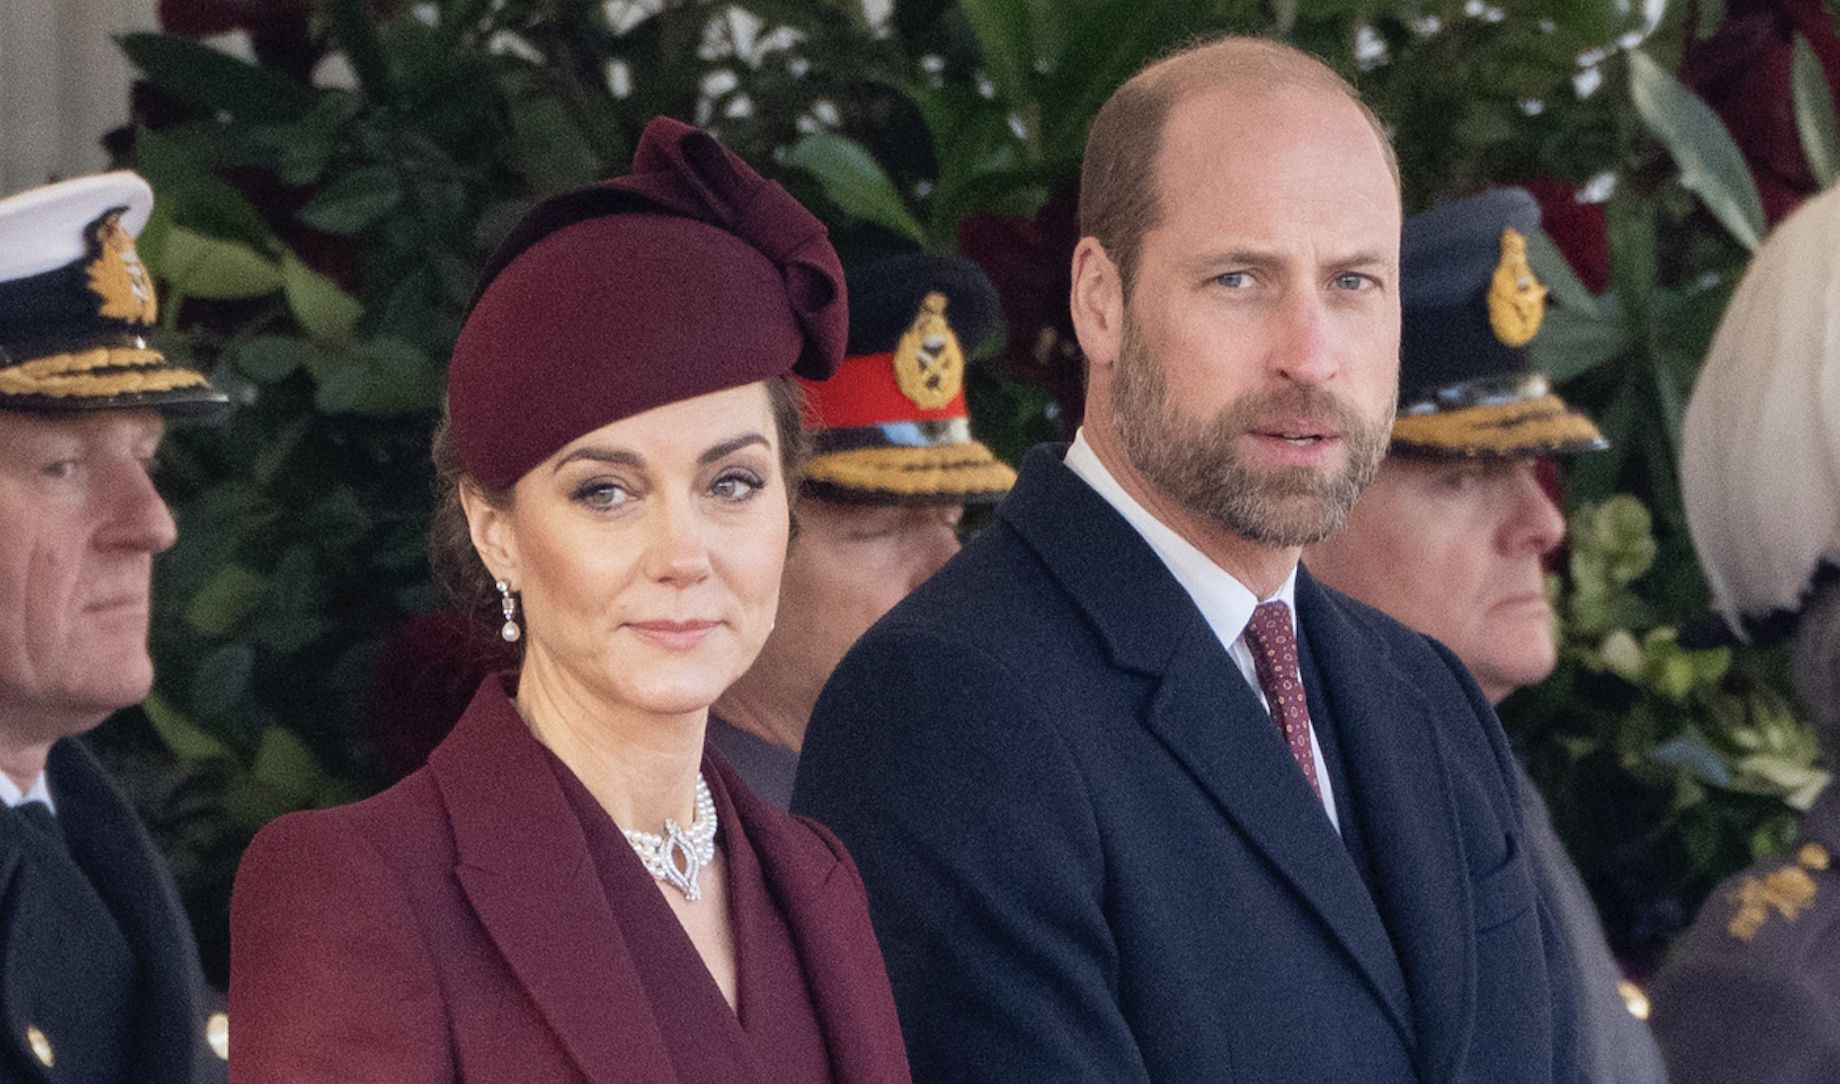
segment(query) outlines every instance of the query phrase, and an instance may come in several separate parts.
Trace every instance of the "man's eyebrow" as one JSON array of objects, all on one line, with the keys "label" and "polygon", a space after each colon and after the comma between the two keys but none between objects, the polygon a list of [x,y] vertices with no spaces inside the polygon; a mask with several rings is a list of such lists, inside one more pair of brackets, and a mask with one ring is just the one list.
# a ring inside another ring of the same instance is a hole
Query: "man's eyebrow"
[{"label": "man's eyebrow", "polygon": [[[1194,258],[1192,265],[1196,270],[1211,271],[1241,267],[1266,267],[1286,262],[1288,257],[1276,250],[1249,248],[1236,248],[1208,253]],[[1363,267],[1379,265],[1390,265],[1391,261],[1381,249],[1362,249],[1324,261],[1324,266],[1343,267]]]},{"label": "man's eyebrow", "polygon": [[757,432],[748,432],[721,442],[711,447],[698,457],[698,465],[707,465],[751,445],[768,446],[768,442],[764,436]]}]

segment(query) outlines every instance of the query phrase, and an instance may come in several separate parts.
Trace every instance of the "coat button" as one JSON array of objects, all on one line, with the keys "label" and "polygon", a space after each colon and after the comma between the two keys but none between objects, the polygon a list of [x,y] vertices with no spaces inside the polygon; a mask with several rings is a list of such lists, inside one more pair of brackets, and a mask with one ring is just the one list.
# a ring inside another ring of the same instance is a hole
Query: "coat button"
[{"label": "coat button", "polygon": [[227,1014],[223,1012],[215,1012],[207,1019],[205,1031],[208,1044],[217,1057],[227,1062],[229,1055],[229,1022]]},{"label": "coat button", "polygon": [[28,1025],[25,1030],[25,1037],[30,1050],[43,1067],[48,1069],[55,1066],[55,1052],[46,1034],[37,1025]]}]

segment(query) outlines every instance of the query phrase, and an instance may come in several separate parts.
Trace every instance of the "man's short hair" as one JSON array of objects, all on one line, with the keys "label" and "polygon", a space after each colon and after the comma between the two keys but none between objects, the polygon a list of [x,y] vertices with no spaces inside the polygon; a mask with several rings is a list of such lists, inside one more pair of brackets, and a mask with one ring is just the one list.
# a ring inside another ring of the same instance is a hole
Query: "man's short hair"
[{"label": "man's short hair", "polygon": [[1153,62],[1124,83],[1101,107],[1090,128],[1082,165],[1078,214],[1082,235],[1097,238],[1119,270],[1125,294],[1129,296],[1143,236],[1160,221],[1156,165],[1167,117],[1178,103],[1197,92],[1244,79],[1265,86],[1307,87],[1341,94],[1358,107],[1373,127],[1397,186],[1400,178],[1396,155],[1384,126],[1351,84],[1321,60],[1284,43],[1259,38],[1228,35],[1192,44]]}]

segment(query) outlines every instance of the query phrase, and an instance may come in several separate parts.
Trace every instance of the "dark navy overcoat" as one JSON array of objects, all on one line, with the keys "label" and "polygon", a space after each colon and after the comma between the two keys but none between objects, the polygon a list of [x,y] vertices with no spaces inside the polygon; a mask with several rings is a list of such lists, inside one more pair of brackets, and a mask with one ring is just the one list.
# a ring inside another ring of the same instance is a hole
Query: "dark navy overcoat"
[{"label": "dark navy overcoat", "polygon": [[1491,707],[1447,649],[1299,574],[1296,589],[1307,693],[1338,799],[1345,836],[1333,829],[1263,707],[1189,597],[1131,526],[1047,448],[1035,449],[990,528],[856,644],[822,695],[805,744],[793,807],[831,825],[860,862],[917,1082],[1446,1082],[1528,1084],[1577,1080],[1569,968],[1523,856],[1509,750]]}]

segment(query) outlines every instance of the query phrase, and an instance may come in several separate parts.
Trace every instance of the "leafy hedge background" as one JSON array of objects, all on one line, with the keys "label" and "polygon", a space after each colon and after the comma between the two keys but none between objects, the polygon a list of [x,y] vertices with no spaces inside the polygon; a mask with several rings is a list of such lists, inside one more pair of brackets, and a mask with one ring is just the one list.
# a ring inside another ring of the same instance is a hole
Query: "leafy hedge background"
[{"label": "leafy hedge background", "polygon": [[[1557,305],[1535,346],[1570,398],[1595,412],[1616,448],[1565,466],[1573,541],[1552,574],[1564,645],[1559,673],[1502,711],[1606,915],[1613,943],[1638,972],[1652,963],[1719,877],[1781,846],[1827,773],[1788,693],[1780,651],[1689,647],[1706,596],[1685,529],[1674,462],[1680,411],[1723,304],[1767,226],[1840,173],[1840,37],[1834,0],[1502,0],[896,0],[872,16],[855,0],[267,0],[161,0],[162,32],[121,41],[140,73],[131,129],[110,136],[118,158],[150,178],[160,199],[141,252],[165,284],[163,348],[209,369],[242,405],[225,427],[175,432],[162,480],[182,522],[180,544],[157,565],[156,696],[105,726],[98,739],[173,859],[213,975],[225,975],[228,885],[248,836],[281,811],[360,797],[390,777],[374,704],[412,681],[421,646],[403,622],[440,607],[423,552],[431,489],[426,450],[449,349],[482,256],[537,197],[622,170],[637,132],[657,112],[702,123],[825,216],[845,251],[900,243],[968,254],[989,269],[1004,296],[1008,334],[974,371],[970,398],[979,431],[1010,459],[1079,416],[1079,363],[1064,312],[1077,168],[1086,125],[1105,95],[1148,58],[1195,35],[1231,30],[1282,37],[1325,58],[1353,79],[1396,133],[1410,211],[1497,184],[1526,184],[1543,200],[1549,233],[1533,251]],[[250,60],[218,48],[234,33]]]}]

